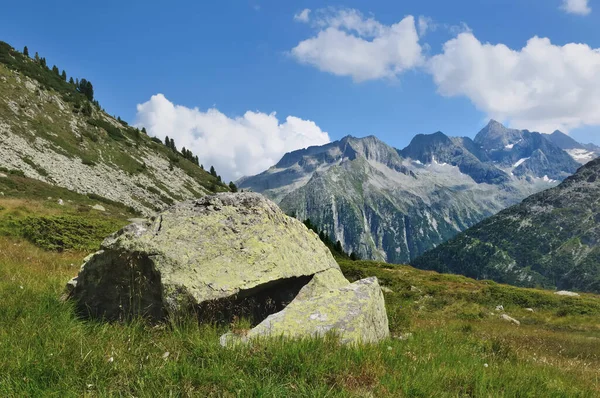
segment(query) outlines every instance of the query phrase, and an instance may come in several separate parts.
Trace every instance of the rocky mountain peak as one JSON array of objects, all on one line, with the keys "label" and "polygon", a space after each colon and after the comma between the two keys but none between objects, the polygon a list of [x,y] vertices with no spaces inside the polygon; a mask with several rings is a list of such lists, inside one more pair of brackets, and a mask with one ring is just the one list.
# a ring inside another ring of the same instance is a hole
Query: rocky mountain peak
[{"label": "rocky mountain peak", "polygon": [[560,148],[564,150],[573,149],[585,149],[585,147],[581,144],[568,135],[558,130],[556,130],[551,134],[544,137],[549,140]]},{"label": "rocky mountain peak", "polygon": [[474,142],[486,150],[502,150],[508,146],[513,145],[522,138],[522,131],[515,129],[511,129],[506,127],[502,124],[492,119],[475,137]]}]

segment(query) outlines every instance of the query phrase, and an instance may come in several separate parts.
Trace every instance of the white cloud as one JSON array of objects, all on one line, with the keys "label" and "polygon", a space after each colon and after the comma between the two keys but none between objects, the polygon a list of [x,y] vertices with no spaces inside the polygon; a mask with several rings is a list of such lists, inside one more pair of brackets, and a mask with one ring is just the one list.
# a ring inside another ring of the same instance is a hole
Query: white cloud
[{"label": "white cloud", "polygon": [[495,118],[509,121],[512,126],[545,132],[551,132],[555,129],[566,131],[585,125],[600,125],[600,49],[593,49],[584,44],[553,45],[549,39],[536,37],[530,39],[525,47],[519,50],[513,50],[502,44],[482,44],[471,32],[459,34],[456,38],[445,43],[442,53],[433,57],[429,62],[428,66],[440,93],[445,96],[466,96],[482,111]]},{"label": "white cloud", "polygon": [[371,17],[367,18],[356,10],[342,10],[334,11],[328,9],[319,10],[313,24],[319,31],[315,36],[301,42],[291,50],[292,56],[299,62],[314,66],[323,71],[342,76],[349,76],[358,82],[368,80],[384,78],[394,78],[404,71],[420,66],[424,63],[424,58],[413,16],[408,16],[399,22],[390,26],[382,24]]},{"label": "white cloud", "polygon": [[591,8],[589,7],[588,0],[563,0],[563,5],[562,3],[561,9],[568,13],[580,15],[587,15],[591,13]]},{"label": "white cloud", "polygon": [[311,11],[310,9],[305,9],[300,12],[294,15],[294,20],[305,23],[309,22],[310,15]]},{"label": "white cloud", "polygon": [[245,175],[253,175],[261,172],[278,162],[286,152],[314,145],[321,145],[331,142],[328,134],[324,132],[313,122],[289,115],[283,123],[278,120],[275,113],[270,114],[248,111],[241,117],[230,118],[216,109],[210,109],[205,112],[198,109],[173,104],[162,93],[151,97],[149,101],[137,106],[136,126],[145,126],[149,134],[163,139],[167,136],[173,138],[178,148],[185,147],[198,156],[207,170],[212,164],[225,181],[235,180]]},{"label": "white cloud", "polygon": [[418,32],[420,37],[422,37],[429,31],[435,31],[437,27],[437,26],[431,18],[423,16],[419,16],[418,19]]}]

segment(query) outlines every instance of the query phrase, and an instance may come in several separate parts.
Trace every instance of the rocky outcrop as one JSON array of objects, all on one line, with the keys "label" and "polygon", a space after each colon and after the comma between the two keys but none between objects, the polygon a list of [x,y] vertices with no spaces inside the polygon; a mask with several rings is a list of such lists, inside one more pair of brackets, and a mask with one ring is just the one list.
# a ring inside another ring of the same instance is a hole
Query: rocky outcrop
[{"label": "rocky outcrop", "polygon": [[[298,221],[285,215],[275,204],[261,195],[252,193],[223,193],[177,204],[159,215],[151,222],[135,223],[110,236],[103,242],[101,250],[87,258],[77,277],[68,284],[69,295],[76,301],[76,308],[81,316],[111,320],[124,320],[140,316],[156,322],[171,316],[187,316],[193,312],[203,321],[228,323],[237,318],[247,318],[255,325],[268,318],[271,325],[280,325],[272,331],[284,331],[296,316],[299,320],[307,312],[328,314],[329,325],[307,323],[291,336],[310,335],[324,327],[339,330],[347,341],[373,341],[385,336],[388,332],[382,293],[375,279],[351,284],[345,279],[330,252],[315,234]],[[265,335],[264,329],[257,329],[256,334]],[[377,323],[377,332],[371,327]]]}]

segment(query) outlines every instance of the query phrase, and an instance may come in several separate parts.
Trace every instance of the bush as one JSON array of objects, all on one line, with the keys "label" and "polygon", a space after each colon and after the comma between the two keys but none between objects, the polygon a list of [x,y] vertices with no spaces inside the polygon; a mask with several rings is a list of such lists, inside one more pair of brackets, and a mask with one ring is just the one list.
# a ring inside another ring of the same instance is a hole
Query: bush
[{"label": "bush", "polygon": [[74,250],[93,250],[97,249],[104,238],[111,233],[119,229],[121,225],[115,221],[101,220],[91,220],[86,218],[65,215],[61,216],[44,216],[40,217],[32,216],[26,217],[21,223],[21,233],[23,237],[37,246],[47,250],[57,251]]},{"label": "bush", "polygon": [[90,119],[87,121],[90,125],[104,129],[112,140],[120,141],[125,140],[125,136],[122,133],[120,129],[105,121],[100,119]]},{"label": "bush", "polygon": [[82,163],[83,165],[94,166],[97,164],[92,160],[86,157],[82,157]]},{"label": "bush", "polygon": [[23,157],[22,159],[25,163],[29,165],[41,175],[41,176],[46,177],[50,174],[42,167],[36,164],[31,158],[27,157]]}]

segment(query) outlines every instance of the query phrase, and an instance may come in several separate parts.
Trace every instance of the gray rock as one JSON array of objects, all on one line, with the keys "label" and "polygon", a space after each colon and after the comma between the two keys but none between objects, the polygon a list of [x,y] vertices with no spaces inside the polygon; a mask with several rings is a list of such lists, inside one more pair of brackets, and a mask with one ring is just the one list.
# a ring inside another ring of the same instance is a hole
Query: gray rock
[{"label": "gray rock", "polygon": [[576,297],[581,296],[577,293],[569,291],[564,291],[564,290],[562,291],[558,291],[553,294],[555,294],[561,296],[562,296]]},{"label": "gray rock", "polygon": [[508,322],[515,323],[513,324],[520,325],[520,321],[516,320],[516,319],[511,317],[506,314],[502,314],[501,313],[500,318]]},{"label": "gray rock", "polygon": [[102,205],[96,204],[90,207],[93,207],[91,208],[98,211],[105,212],[106,210]]},{"label": "gray rock", "polygon": [[389,337],[389,330],[383,295],[376,277],[371,277],[315,296],[304,298],[298,298],[281,311],[271,315],[242,337],[238,334],[229,333],[221,337],[221,344],[226,346],[236,342],[246,342],[251,339],[262,336],[282,336],[289,337],[322,336],[329,332],[337,333],[343,343],[373,343]]},{"label": "gray rock", "polygon": [[[345,279],[332,255],[316,234],[306,228],[301,222],[285,215],[276,205],[259,194],[249,193],[223,193],[177,204],[162,213],[152,221],[139,220],[105,239],[100,250],[86,259],[76,279],[68,283],[68,295],[75,300],[78,312],[85,317],[118,320],[141,316],[156,322],[171,316],[186,316],[193,312],[202,320],[229,323],[236,317],[247,317],[257,325],[266,318],[274,331],[284,330],[295,317],[310,312],[303,328],[297,328],[291,337],[317,334],[326,329],[338,330],[344,341],[376,341],[389,333],[382,292],[376,279],[369,279],[351,284]],[[251,335],[265,335],[259,324]],[[312,314],[321,314],[327,318],[311,318]]]},{"label": "gray rock", "polygon": [[64,201],[62,199],[58,199],[58,202],[57,203],[62,206],[63,204],[64,206]]},{"label": "gray rock", "polygon": [[498,311],[504,311],[504,309],[503,305],[499,305],[497,306],[496,306],[495,310]]}]

